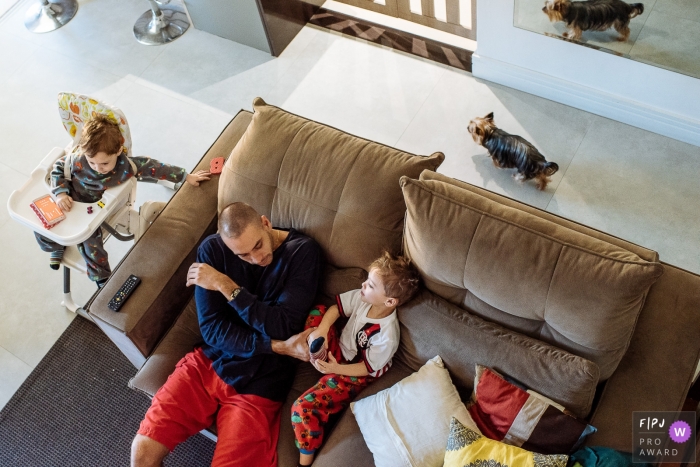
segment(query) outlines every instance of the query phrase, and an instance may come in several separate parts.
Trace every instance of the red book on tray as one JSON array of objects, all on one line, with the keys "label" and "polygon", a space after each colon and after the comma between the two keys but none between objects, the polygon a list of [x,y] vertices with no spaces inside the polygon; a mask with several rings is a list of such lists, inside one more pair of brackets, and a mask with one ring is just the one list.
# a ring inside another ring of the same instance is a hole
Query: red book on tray
[{"label": "red book on tray", "polygon": [[33,201],[30,205],[31,209],[35,212],[45,228],[50,229],[58,223],[65,219],[66,216],[56,203],[51,195],[48,194]]}]

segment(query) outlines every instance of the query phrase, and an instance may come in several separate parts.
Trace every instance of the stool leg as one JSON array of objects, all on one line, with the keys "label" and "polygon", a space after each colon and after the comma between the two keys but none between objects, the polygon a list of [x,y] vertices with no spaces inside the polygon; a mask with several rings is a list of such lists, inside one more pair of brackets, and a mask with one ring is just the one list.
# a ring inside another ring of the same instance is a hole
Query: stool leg
[{"label": "stool leg", "polygon": [[47,0],[42,0],[35,3],[26,11],[24,25],[30,31],[36,33],[43,33],[52,31],[61,27],[70,21],[76,13],[78,8],[77,0],[54,0],[50,2]]},{"label": "stool leg", "polygon": [[179,5],[174,4],[166,6],[160,6],[155,0],[149,0],[151,9],[139,17],[133,28],[135,37],[140,43],[147,45],[160,45],[172,42],[184,34],[190,25],[189,21],[183,7]]}]

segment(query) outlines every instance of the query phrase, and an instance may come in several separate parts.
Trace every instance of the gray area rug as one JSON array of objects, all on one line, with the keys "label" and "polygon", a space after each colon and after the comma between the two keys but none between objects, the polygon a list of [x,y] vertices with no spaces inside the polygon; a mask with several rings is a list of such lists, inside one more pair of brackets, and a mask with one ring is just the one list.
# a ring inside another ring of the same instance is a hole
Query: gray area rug
[{"label": "gray area rug", "polygon": [[[45,467],[128,466],[131,442],[150,403],[147,397],[127,387],[127,381],[137,373],[135,369],[110,340],[93,324],[78,316],[70,325],[0,413],[0,466]],[[215,445],[212,441],[199,434],[190,438],[166,458],[165,465],[169,467],[193,467],[210,465]]]}]

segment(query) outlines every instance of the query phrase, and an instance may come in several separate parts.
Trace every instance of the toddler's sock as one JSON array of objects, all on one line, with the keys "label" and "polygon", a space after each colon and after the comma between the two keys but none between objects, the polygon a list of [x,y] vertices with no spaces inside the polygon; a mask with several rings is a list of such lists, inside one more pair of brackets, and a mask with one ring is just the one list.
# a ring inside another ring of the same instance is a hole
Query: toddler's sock
[{"label": "toddler's sock", "polygon": [[62,247],[62,249],[50,252],[50,260],[49,264],[52,269],[57,270],[60,268],[60,264],[64,254],[64,250]]}]

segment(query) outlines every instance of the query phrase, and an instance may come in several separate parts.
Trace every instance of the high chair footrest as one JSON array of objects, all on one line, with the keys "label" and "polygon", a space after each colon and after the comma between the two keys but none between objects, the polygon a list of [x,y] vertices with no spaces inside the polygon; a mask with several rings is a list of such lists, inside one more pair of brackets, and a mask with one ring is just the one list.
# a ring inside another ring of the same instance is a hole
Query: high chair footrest
[{"label": "high chair footrest", "polygon": [[65,249],[61,264],[75,271],[78,271],[82,273],[87,274],[87,266],[78,249],[77,246],[69,246]]}]

